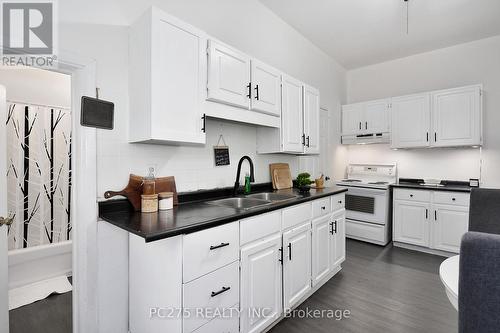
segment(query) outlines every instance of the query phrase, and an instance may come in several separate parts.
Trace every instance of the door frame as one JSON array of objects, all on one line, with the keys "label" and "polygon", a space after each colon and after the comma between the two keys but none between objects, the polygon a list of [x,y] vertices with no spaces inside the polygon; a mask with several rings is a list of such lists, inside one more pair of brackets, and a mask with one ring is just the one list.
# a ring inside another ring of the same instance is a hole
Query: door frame
[{"label": "door frame", "polygon": [[[73,280],[72,309],[73,333],[98,332],[97,292],[94,291],[97,284],[97,224],[98,216],[97,193],[97,156],[96,145],[97,133],[96,129],[80,126],[81,96],[94,96],[96,89],[96,60],[63,50],[60,51],[54,61],[54,66],[49,68],[40,67],[40,69],[63,73],[71,76],[71,97],[73,145],[73,182],[72,209],[71,218],[73,227],[72,244],[72,274]],[[0,44],[0,50],[5,48]]]}]

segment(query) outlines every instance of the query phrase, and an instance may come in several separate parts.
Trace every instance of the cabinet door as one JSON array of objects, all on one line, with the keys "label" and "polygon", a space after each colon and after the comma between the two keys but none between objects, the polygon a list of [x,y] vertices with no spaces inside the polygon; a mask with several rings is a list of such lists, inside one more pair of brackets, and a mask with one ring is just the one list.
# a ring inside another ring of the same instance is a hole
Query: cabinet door
[{"label": "cabinet door", "polygon": [[389,132],[390,127],[389,124],[389,106],[390,100],[385,99],[365,103],[365,121],[363,125],[364,127],[364,131],[368,133],[384,133]]},{"label": "cabinet door", "polygon": [[277,70],[257,60],[252,59],[251,64],[251,83],[252,81],[251,109],[257,111],[267,113],[279,117],[281,114],[281,73]]},{"label": "cabinet door", "polygon": [[481,104],[481,90],[480,86],[473,86],[471,87],[460,88],[436,92],[432,94],[433,112],[433,125],[434,129],[433,146],[458,146],[481,145]]},{"label": "cabinet door", "polygon": [[283,276],[284,306],[285,309],[290,309],[300,301],[311,288],[311,224],[309,222],[301,226],[293,229],[283,234],[283,244],[285,257],[284,259]]},{"label": "cabinet door", "polygon": [[346,105],[342,106],[342,135],[354,135],[363,133],[364,111],[364,105],[361,103],[356,104]]},{"label": "cabinet door", "polygon": [[331,230],[332,230],[331,223],[331,216],[329,215],[312,221],[312,285],[314,286],[317,284],[331,272],[331,264],[333,260],[332,257],[334,253]]},{"label": "cabinet door", "polygon": [[426,203],[411,202],[395,200],[394,203],[394,218],[393,222],[394,232],[394,240],[398,242],[406,243],[420,246],[429,247],[429,223],[430,205]]},{"label": "cabinet door", "polygon": [[450,252],[459,253],[461,240],[462,236],[468,231],[469,219],[469,209],[466,207],[442,205],[433,205],[434,213],[432,227],[432,240],[433,248],[436,249]]},{"label": "cabinet door", "polygon": [[[280,261],[282,258],[281,233],[263,240],[247,245],[241,249],[241,269],[240,284],[241,296],[240,300],[241,314],[241,333],[260,332],[279,317],[282,313],[282,265]],[[253,312],[260,309],[265,309],[263,313]]]},{"label": "cabinet door", "polygon": [[304,131],[306,136],[305,147],[305,153],[312,154],[319,154],[320,150],[319,144],[320,138],[320,118],[320,108],[319,91],[311,86],[304,85],[303,91],[304,107]]},{"label": "cabinet door", "polygon": [[249,107],[250,85],[250,58],[244,54],[214,41],[210,39],[208,53],[209,62],[208,71],[208,99],[236,106],[247,108]]},{"label": "cabinet door", "polygon": [[[170,142],[205,143],[205,135],[202,129],[202,93],[206,78],[206,40],[203,33],[167,15],[154,11],[152,27],[152,41],[151,74],[151,82],[149,87],[151,91],[151,118],[149,139]],[[131,131],[136,131],[146,116],[141,110],[146,106],[133,104],[134,108],[141,108],[134,111],[141,120],[131,119]],[[145,86],[141,86],[139,91],[133,91],[134,98],[144,93]],[[139,76],[143,77],[145,73],[132,72],[133,77]]]},{"label": "cabinet door", "polygon": [[393,98],[392,101],[391,118],[392,148],[401,148],[424,147],[429,146],[430,132],[430,94],[415,95]]},{"label": "cabinet door", "polygon": [[287,76],[283,75],[282,82],[282,130],[283,150],[284,152],[301,153],[304,151],[304,136],[305,138],[303,123],[303,105],[302,82]]},{"label": "cabinet door", "polygon": [[331,257],[332,259],[332,263],[331,265],[332,269],[341,264],[345,259],[346,254],[345,233],[345,210],[336,214],[332,216],[331,220],[332,226],[331,224],[332,243],[333,253]]}]

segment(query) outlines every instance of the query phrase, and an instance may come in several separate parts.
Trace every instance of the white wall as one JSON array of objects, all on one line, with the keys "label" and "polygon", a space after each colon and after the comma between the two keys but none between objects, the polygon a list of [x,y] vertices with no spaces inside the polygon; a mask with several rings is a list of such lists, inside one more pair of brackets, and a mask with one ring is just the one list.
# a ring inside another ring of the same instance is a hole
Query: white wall
[{"label": "white wall", "polygon": [[7,100],[26,103],[53,106],[64,108],[71,108],[71,80],[70,76],[54,72],[46,71],[38,69],[23,67],[0,66],[0,85],[5,85],[7,92]]},{"label": "white wall", "polygon": [[[93,1],[64,1],[60,6],[62,25],[59,32],[61,48],[77,52],[97,59],[97,83],[101,90],[101,98],[115,102],[115,131],[98,131],[98,196],[102,196],[104,191],[111,189],[121,189],[126,185],[129,173],[146,174],[149,165],[155,165],[159,176],[175,175],[178,191],[184,191],[233,185],[237,161],[244,154],[251,156],[256,163],[256,182],[270,181],[268,164],[272,162],[289,162],[294,172],[298,171],[297,157],[282,155],[256,155],[256,128],[248,125],[209,120],[207,126],[207,144],[203,147],[182,147],[147,145],[132,145],[127,143],[128,129],[128,65],[128,50],[127,27],[120,24],[129,24],[155,1]],[[187,0],[156,1],[156,5],[168,12],[204,30],[211,35],[320,89],[322,106],[334,113],[332,129],[338,131],[339,110],[341,103],[345,102],[345,70],[297,32],[257,1],[213,0],[203,1]],[[230,148],[231,166],[214,168],[212,147],[217,141],[219,134],[223,134]],[[344,172],[342,166],[334,170],[334,160],[329,174]],[[87,13],[90,8],[100,8],[98,12]],[[338,148],[335,144],[331,146],[332,151]],[[121,25],[112,26],[107,23]]]},{"label": "white wall", "polygon": [[[479,83],[484,83],[484,138],[482,178],[484,187],[500,187],[500,174],[497,169],[500,162],[500,133],[497,128],[500,123],[500,54],[500,36],[473,42],[366,67],[349,71],[347,75],[347,93],[349,103],[373,99],[407,94]],[[349,146],[347,155],[350,162],[397,162],[399,166],[399,176],[464,180],[479,177],[480,165],[480,149],[424,149],[391,151],[387,145],[374,145],[372,146]]]}]

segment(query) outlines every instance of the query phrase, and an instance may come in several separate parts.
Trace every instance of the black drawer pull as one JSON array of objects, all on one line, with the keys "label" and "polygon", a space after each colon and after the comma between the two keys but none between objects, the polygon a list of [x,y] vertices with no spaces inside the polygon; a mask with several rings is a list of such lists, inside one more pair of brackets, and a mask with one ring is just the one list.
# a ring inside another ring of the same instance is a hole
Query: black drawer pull
[{"label": "black drawer pull", "polygon": [[214,297],[223,293],[231,289],[230,287],[222,287],[222,289],[216,292],[212,292],[211,295],[211,297]]},{"label": "black drawer pull", "polygon": [[456,201],[456,198],[452,198],[452,201]]},{"label": "black drawer pull", "polygon": [[292,258],[292,244],[290,243],[288,245],[289,259],[291,262]]},{"label": "black drawer pull", "polygon": [[231,244],[229,243],[221,243],[220,245],[212,246],[210,246],[210,250],[212,250],[228,246]]},{"label": "black drawer pull", "polygon": [[410,194],[410,197],[413,198],[413,194]]},{"label": "black drawer pull", "polygon": [[342,200],[341,200],[337,202],[340,204],[342,204]]},{"label": "black drawer pull", "polygon": [[322,210],[326,210],[326,207],[324,206],[321,207]]}]

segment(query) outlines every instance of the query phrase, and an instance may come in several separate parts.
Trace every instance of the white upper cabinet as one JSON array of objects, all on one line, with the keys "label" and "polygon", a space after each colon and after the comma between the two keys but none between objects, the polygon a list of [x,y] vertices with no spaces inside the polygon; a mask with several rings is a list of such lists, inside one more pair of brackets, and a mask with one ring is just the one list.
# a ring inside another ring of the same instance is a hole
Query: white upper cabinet
[{"label": "white upper cabinet", "polygon": [[385,133],[389,132],[390,128],[389,106],[390,100],[384,99],[382,100],[378,100],[365,103],[364,124],[364,129],[366,133]]},{"label": "white upper cabinet", "polygon": [[319,119],[320,115],[320,100],[319,91],[316,89],[307,85],[304,85],[303,92],[304,113],[303,111],[304,119],[304,123],[305,143],[304,150],[306,154],[320,154],[320,127]]},{"label": "white upper cabinet", "polygon": [[364,106],[361,102],[356,104],[344,105],[342,107],[342,135],[354,135],[362,133],[362,124],[364,120]]},{"label": "white upper cabinet", "polygon": [[434,134],[433,138],[433,146],[439,147],[450,146],[463,146],[482,145],[481,130],[481,125],[482,121],[481,116],[481,86],[471,86],[469,87],[445,90],[432,93],[433,125]]},{"label": "white upper cabinet", "polygon": [[207,69],[205,57],[207,39],[203,32],[153,7],[149,10],[135,23],[131,26],[129,38],[130,45],[129,52],[130,64],[129,81],[130,101],[130,120],[129,141],[133,142],[177,144],[187,143],[204,144],[205,140],[203,113],[202,106]]},{"label": "white upper cabinet", "polygon": [[431,113],[430,94],[415,95],[392,98],[392,108],[391,113],[392,121],[391,148],[405,148],[428,147],[430,144],[430,119]]},{"label": "white upper cabinet", "polygon": [[302,82],[283,74],[282,85],[282,146],[284,152],[299,153],[304,153],[305,137],[303,119],[303,103]]},{"label": "white upper cabinet", "polygon": [[251,94],[250,71],[250,58],[246,55],[238,51],[214,41],[210,39],[208,50],[208,100],[220,102],[241,107],[248,108]]},{"label": "white upper cabinet", "polygon": [[281,114],[281,72],[257,60],[253,59],[251,61],[251,80],[252,84],[251,101],[251,110],[262,112],[279,117]]}]

